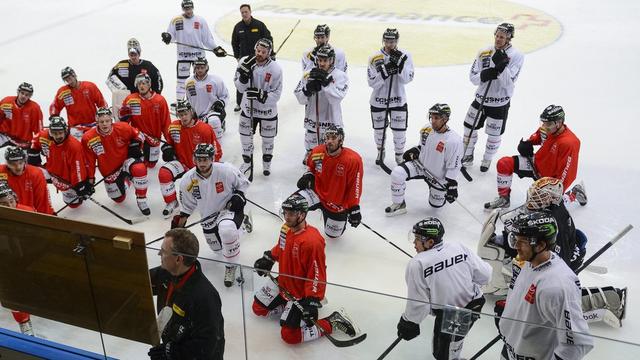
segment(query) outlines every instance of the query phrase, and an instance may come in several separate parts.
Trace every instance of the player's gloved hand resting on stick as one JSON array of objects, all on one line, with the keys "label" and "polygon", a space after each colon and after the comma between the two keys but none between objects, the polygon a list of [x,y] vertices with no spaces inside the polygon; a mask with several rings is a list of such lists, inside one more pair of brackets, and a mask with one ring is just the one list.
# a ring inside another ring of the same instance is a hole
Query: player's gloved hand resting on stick
[{"label": "player's gloved hand resting on stick", "polygon": [[419,324],[417,324],[407,320],[406,321],[402,315],[397,325],[397,336],[407,341],[411,340],[420,335],[420,329]]},{"label": "player's gloved hand resting on stick", "polygon": [[266,251],[263,253],[263,257],[260,258],[255,261],[254,266],[259,276],[266,276],[267,272],[271,271],[272,268],[275,262],[275,260],[273,259],[271,251]]}]

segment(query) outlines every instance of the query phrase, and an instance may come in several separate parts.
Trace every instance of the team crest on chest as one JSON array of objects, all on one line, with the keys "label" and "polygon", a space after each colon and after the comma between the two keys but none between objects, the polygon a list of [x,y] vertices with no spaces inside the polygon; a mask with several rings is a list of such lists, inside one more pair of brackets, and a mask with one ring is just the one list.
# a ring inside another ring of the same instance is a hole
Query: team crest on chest
[{"label": "team crest on chest", "polygon": [[206,92],[208,93],[212,93],[213,89],[213,85],[211,84],[207,84],[206,87]]},{"label": "team crest on chest", "polygon": [[269,82],[271,78],[272,74],[270,73],[266,73],[264,79],[265,82]]},{"label": "team crest on chest", "polygon": [[195,27],[193,28],[197,30],[200,29],[200,22],[196,22],[198,21],[194,22],[193,26]]},{"label": "team crest on chest", "polygon": [[345,168],[344,164],[340,163],[339,163],[336,168],[336,175],[339,176],[344,176],[345,172]]},{"label": "team crest on chest", "polygon": [[223,182],[217,182],[216,181],[215,186],[216,193],[222,193],[224,190],[224,186]]},{"label": "team crest on chest", "polygon": [[445,143],[443,141],[439,141],[437,145],[436,146],[435,150],[441,153],[444,151],[445,147]]},{"label": "team crest on chest", "polygon": [[536,285],[532,284],[531,284],[528,290],[526,296],[525,294],[524,300],[531,304],[534,304],[535,302],[536,289],[537,289]]},{"label": "team crest on chest", "polygon": [[279,247],[282,249],[284,249],[286,245],[286,235],[289,229],[289,227],[285,224],[283,224],[280,231],[279,238]]}]

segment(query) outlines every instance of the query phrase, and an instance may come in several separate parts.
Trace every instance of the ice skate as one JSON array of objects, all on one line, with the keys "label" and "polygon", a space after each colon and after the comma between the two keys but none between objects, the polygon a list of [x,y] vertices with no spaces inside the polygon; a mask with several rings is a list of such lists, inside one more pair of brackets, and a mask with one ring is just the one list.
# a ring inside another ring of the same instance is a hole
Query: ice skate
[{"label": "ice skate", "polygon": [[270,170],[271,162],[269,161],[263,161],[263,175],[265,176],[269,176],[270,174]]},{"label": "ice skate", "polygon": [[250,175],[251,169],[251,163],[249,162],[243,162],[239,168],[239,171],[244,175],[247,177]]},{"label": "ice skate", "polygon": [[575,200],[582,206],[586,205],[588,201],[585,187],[583,182],[579,182],[581,183],[575,185],[569,192],[569,196],[576,199]]},{"label": "ice skate", "polygon": [[400,165],[403,161],[404,163],[403,154],[397,154],[396,152],[395,156],[395,160],[397,165]]},{"label": "ice skate", "polygon": [[143,215],[148,216],[151,214],[150,209],[147,202],[147,198],[145,197],[140,197],[136,198],[137,205]]},{"label": "ice skate", "polygon": [[484,208],[489,210],[501,208],[509,208],[510,204],[510,197],[508,196],[500,196],[490,202],[488,202],[484,204]]},{"label": "ice skate", "polygon": [[241,227],[246,233],[251,233],[253,229],[251,214],[249,213],[250,214],[245,214],[243,220]]},{"label": "ice skate", "polygon": [[474,159],[474,155],[472,154],[470,155],[466,155],[463,157],[461,162],[463,167],[471,167],[473,164]]},{"label": "ice skate", "polygon": [[30,336],[35,336],[35,333],[34,333],[31,320],[29,320],[25,322],[19,324],[20,330],[22,334]]},{"label": "ice skate", "polygon": [[172,217],[175,211],[179,206],[178,202],[179,201],[175,200],[166,205],[162,212],[162,214],[165,219],[168,219]]},{"label": "ice skate", "polygon": [[481,162],[480,169],[481,172],[486,172],[488,171],[492,161],[490,160],[484,160],[484,158]]},{"label": "ice skate", "polygon": [[342,308],[337,311],[334,311],[330,316],[326,318],[330,323],[334,331],[339,330],[351,337],[354,337],[356,334],[356,329],[354,323]]},{"label": "ice skate", "polygon": [[385,155],[385,150],[383,149],[378,148],[378,154],[376,159],[375,162],[376,165],[381,165],[379,164],[383,163]]},{"label": "ice skate", "polygon": [[236,266],[225,266],[224,283],[225,287],[231,287],[233,284],[235,280]]},{"label": "ice skate", "polygon": [[386,208],[385,209],[385,213],[388,217],[400,215],[406,213],[406,204],[404,200],[401,204],[393,204]]}]

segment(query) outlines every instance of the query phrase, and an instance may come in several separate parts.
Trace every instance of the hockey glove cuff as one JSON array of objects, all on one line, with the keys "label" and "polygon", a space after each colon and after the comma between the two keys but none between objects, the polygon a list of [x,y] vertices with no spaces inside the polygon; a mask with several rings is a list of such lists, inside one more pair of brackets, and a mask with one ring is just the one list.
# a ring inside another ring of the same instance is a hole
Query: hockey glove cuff
[{"label": "hockey glove cuff", "polygon": [[407,341],[411,340],[416,337],[420,334],[420,329],[419,325],[407,320],[406,321],[402,315],[397,325],[397,336]]},{"label": "hockey glove cuff", "polygon": [[27,152],[28,153],[27,162],[29,165],[41,167],[42,165],[42,160],[40,155],[40,151],[33,149],[28,149]]},{"label": "hockey glove cuff", "polygon": [[227,56],[227,52],[220,46],[217,47],[213,49],[213,53],[218,57],[223,57]]},{"label": "hockey glove cuff", "polygon": [[297,187],[302,190],[307,189],[313,189],[315,184],[315,180],[314,176],[311,172],[307,172],[298,180],[297,185]]},{"label": "hockey glove cuff", "polygon": [[161,148],[163,161],[168,162],[172,161],[177,159],[176,158],[175,150],[172,145],[167,144],[163,144]]},{"label": "hockey glove cuff", "polygon": [[533,144],[530,141],[526,140],[526,141],[521,139],[518,145],[518,151],[521,156],[526,157],[528,158],[533,156],[534,154]]},{"label": "hockey glove cuff", "polygon": [[452,203],[457,199],[458,195],[458,189],[457,191],[458,184],[456,180],[450,179],[446,179],[447,181],[447,188],[445,196],[446,201],[450,203]]},{"label": "hockey glove cuff", "polygon": [[413,147],[404,152],[403,157],[404,160],[407,161],[411,161],[417,159],[418,159],[420,152],[420,148],[416,146],[417,147]]},{"label": "hockey glove cuff", "polygon": [[314,326],[313,322],[318,319],[318,309],[322,307],[322,305],[318,299],[311,297],[307,297],[299,300],[299,304],[303,307],[302,314],[302,320],[309,326]]},{"label": "hockey glove cuff", "polygon": [[352,227],[356,227],[360,225],[362,218],[360,211],[360,207],[361,206],[357,205],[348,210],[348,221]]},{"label": "hockey glove cuff", "polygon": [[267,272],[271,271],[272,268],[275,262],[272,255],[271,251],[266,251],[263,253],[263,257],[260,258],[255,261],[254,266],[259,276],[266,276]]}]

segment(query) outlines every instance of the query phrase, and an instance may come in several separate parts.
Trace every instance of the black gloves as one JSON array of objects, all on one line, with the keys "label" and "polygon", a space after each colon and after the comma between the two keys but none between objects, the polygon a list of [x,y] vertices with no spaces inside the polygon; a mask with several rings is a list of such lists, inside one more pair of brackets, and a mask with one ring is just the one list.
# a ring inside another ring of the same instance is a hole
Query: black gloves
[{"label": "black gloves", "polygon": [[481,83],[482,82],[488,82],[486,81],[497,79],[499,73],[496,68],[487,68],[489,69],[482,70],[480,74]]},{"label": "black gloves", "polygon": [[416,147],[413,147],[404,152],[403,157],[403,158],[405,161],[409,161],[413,160],[418,159],[420,153],[420,149],[418,146],[414,146]]},{"label": "black gloves", "polygon": [[162,40],[166,45],[170,44],[172,38],[171,34],[167,32],[164,32],[160,35],[162,36]]},{"label": "black gloves", "polygon": [[457,186],[458,184],[456,180],[446,178],[447,182],[447,187],[446,191],[445,198],[449,203],[453,203],[456,199],[458,197],[458,193]]},{"label": "black gloves", "polygon": [[352,227],[356,227],[361,224],[362,217],[360,211],[360,207],[361,206],[357,205],[348,210],[348,221]]},{"label": "black gloves", "polygon": [[225,111],[225,104],[223,100],[216,100],[212,105],[210,109],[215,112],[221,113]]},{"label": "black gloves", "polygon": [[263,89],[258,89],[254,87],[249,87],[245,92],[244,94],[248,100],[256,100],[263,104],[265,103],[268,96],[267,92],[262,90]]},{"label": "black gloves", "polygon": [[313,189],[315,184],[315,180],[314,176],[311,172],[307,172],[298,180],[297,185],[297,187],[302,190],[307,189]]},{"label": "black gloves", "polygon": [[87,179],[76,184],[73,188],[75,191],[78,197],[80,197],[84,199],[86,199],[92,195],[95,191],[94,187],[88,179]]},{"label": "black gloves", "polygon": [[394,49],[390,51],[390,63],[392,63],[396,68],[401,69],[407,59],[407,55],[403,53],[399,50],[398,49]]},{"label": "black gloves", "polygon": [[405,320],[402,315],[397,326],[397,336],[407,341],[411,340],[416,337],[420,334],[420,328],[418,324]]},{"label": "black gloves", "polygon": [[398,66],[391,62],[388,63],[384,65],[385,70],[389,76],[393,75],[398,74],[399,70]]},{"label": "black gloves", "polygon": [[375,67],[377,72],[382,76],[383,80],[385,80],[390,76],[384,63],[384,59],[380,58],[375,61],[374,64]]},{"label": "black gloves", "polygon": [[167,343],[163,343],[153,347],[149,350],[148,355],[151,360],[168,360],[175,359],[174,354],[174,347],[172,341]]},{"label": "black gloves", "polygon": [[246,203],[245,197],[243,192],[236,190],[235,190],[231,198],[227,203],[227,209],[234,212],[242,212]]},{"label": "black gloves", "polygon": [[322,87],[321,82],[315,79],[309,79],[305,87],[304,89],[303,87],[303,92],[306,96],[310,96],[320,91]]},{"label": "black gloves", "polygon": [[518,145],[518,151],[521,156],[528,158],[532,157],[534,154],[533,144],[529,141],[528,140],[526,141],[521,139]]},{"label": "black gloves", "polygon": [[[263,257],[260,258],[255,261],[254,266],[259,276],[266,276],[268,271],[272,271],[271,270],[275,262],[275,260],[273,259],[271,251],[266,251],[263,253]],[[260,271],[260,270],[264,270],[265,271]]]},{"label": "black gloves", "polygon": [[34,166],[41,166],[42,164],[41,156],[40,155],[40,151],[31,148],[27,150],[28,155],[27,160],[27,164]]},{"label": "black gloves", "polygon": [[313,322],[318,319],[318,309],[322,306],[319,300],[311,297],[307,297],[299,300],[299,304],[303,307],[302,314],[302,320],[309,326],[313,326]]},{"label": "black gloves", "polygon": [[252,57],[247,57],[241,62],[240,63],[237,70],[239,73],[239,81],[243,84],[249,83],[248,82],[251,75],[253,67],[256,63],[256,57],[254,56]]},{"label": "black gloves", "polygon": [[227,52],[220,46],[217,47],[213,49],[213,53],[218,57],[223,57],[227,56]]},{"label": "black gloves", "polygon": [[175,160],[176,160],[176,156],[174,147],[168,144],[163,144],[161,147],[163,161],[168,162]]},{"label": "black gloves", "polygon": [[318,68],[313,68],[310,72],[309,77],[314,80],[316,80],[320,83],[322,87],[326,86],[331,83],[333,79],[331,75],[325,71]]},{"label": "black gloves", "polygon": [[498,49],[492,56],[492,60],[496,69],[501,74],[509,63],[510,60],[506,53],[504,49]]},{"label": "black gloves", "polygon": [[137,159],[143,157],[143,153],[141,147],[141,143],[135,140],[134,140],[130,142],[128,149],[128,157]]}]

